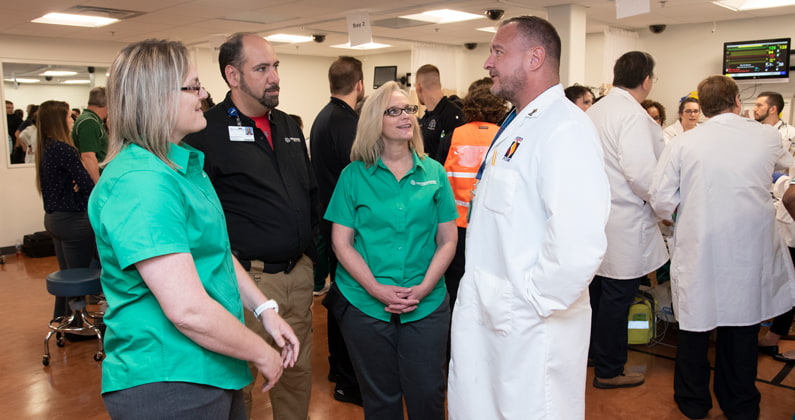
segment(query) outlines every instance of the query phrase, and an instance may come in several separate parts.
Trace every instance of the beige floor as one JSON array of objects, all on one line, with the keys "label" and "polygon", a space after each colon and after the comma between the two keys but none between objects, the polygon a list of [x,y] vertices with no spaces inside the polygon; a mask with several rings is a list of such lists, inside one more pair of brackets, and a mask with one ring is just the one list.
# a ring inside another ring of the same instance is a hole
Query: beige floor
[{"label": "beige floor", "polygon": [[[46,291],[44,277],[58,268],[54,257],[37,259],[8,256],[5,265],[0,265],[0,310],[5,320],[5,338],[0,341],[0,419],[108,419],[100,395],[101,364],[91,359],[96,350],[96,342],[67,343],[63,349],[51,344],[52,359],[49,367],[42,367],[43,341],[52,309],[52,298]],[[646,419],[665,420],[684,419],[673,402],[672,378],[675,334],[669,332],[663,343],[652,346],[633,346],[629,353],[629,368],[647,373],[646,383],[641,387],[619,390],[599,390],[588,385],[586,392],[587,420]],[[335,401],[332,397],[333,385],[326,380],[327,370],[325,325],[326,311],[315,298],[315,345],[312,352],[315,371],[310,416],[312,420],[333,420],[360,419],[364,416],[360,407]],[[789,371],[793,368],[760,355],[758,387],[762,393],[761,420],[790,420],[795,412],[795,374]],[[256,398],[254,419],[271,419],[267,397],[263,395]],[[708,418],[725,419],[716,403]],[[782,350],[795,349],[795,341],[782,341]],[[589,384],[594,373],[589,369]]]}]

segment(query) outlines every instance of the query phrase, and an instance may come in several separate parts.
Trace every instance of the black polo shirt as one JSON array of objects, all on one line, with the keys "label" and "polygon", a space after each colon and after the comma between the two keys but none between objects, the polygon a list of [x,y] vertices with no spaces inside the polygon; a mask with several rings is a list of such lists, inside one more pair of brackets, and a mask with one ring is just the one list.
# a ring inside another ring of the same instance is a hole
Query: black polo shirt
[{"label": "black polo shirt", "polygon": [[184,141],[205,153],[204,169],[211,179],[224,210],[232,249],[244,260],[257,259],[273,263],[283,262],[305,252],[314,258],[313,229],[318,219],[317,204],[317,186],[307,153],[304,136],[296,122],[284,112],[273,109],[269,116],[274,148],[269,145],[265,135],[250,118],[237,111],[242,126],[253,128],[254,141],[231,140],[229,127],[238,125],[237,119],[229,109],[235,107],[228,92],[225,100],[206,112],[207,126],[204,130],[187,136]]},{"label": "black polo shirt", "polygon": [[[424,143],[425,153],[436,160],[443,164],[449,149],[449,139],[454,129],[464,123],[464,118],[461,109],[456,105],[449,101],[447,97],[443,97],[432,111],[427,111],[419,121]],[[439,148],[442,137],[448,138],[446,150],[440,150]],[[443,156],[439,155],[442,151]]]},{"label": "black polo shirt", "polygon": [[341,172],[350,162],[351,147],[355,138],[359,115],[346,103],[340,99],[332,97],[330,101],[317,115],[312,126],[310,136],[311,160],[318,184],[318,189],[321,213],[325,212],[338,180]]}]

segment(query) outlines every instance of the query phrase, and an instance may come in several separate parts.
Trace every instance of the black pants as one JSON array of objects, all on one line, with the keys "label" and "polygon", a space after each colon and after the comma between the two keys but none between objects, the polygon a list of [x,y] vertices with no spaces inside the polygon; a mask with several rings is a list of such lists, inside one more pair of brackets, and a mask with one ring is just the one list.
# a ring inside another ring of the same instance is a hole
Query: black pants
[{"label": "black pants", "polygon": [[595,367],[595,376],[606,379],[615,377],[623,373],[627,358],[628,335],[627,326],[629,309],[638,290],[642,278],[617,280],[596,275],[591,283],[589,288],[592,311],[592,320],[591,339],[589,355]]},{"label": "black pants", "polygon": [[[739,327],[717,327],[714,388],[715,396],[726,417],[730,420],[758,419],[759,407],[761,396],[755,384],[757,373],[757,337],[759,330],[759,325]],[[710,374],[708,351],[710,331],[702,332],[679,330],[674,380],[674,398],[681,412],[690,418],[704,418],[712,406],[712,402],[709,390]]]},{"label": "black pants", "polygon": [[411,420],[444,420],[444,404],[446,385],[445,369],[445,346],[450,320],[450,308],[446,298],[436,310],[421,320],[403,324],[393,318],[392,323],[373,318],[361,312],[347,301],[340,301],[335,310],[342,313],[338,318],[353,360],[363,399],[365,420],[404,420],[403,399]]},{"label": "black pants", "polygon": [[450,264],[444,274],[445,281],[450,299],[450,308],[453,309],[457,298],[457,291],[459,287],[460,281],[463,276],[465,269],[465,256],[466,228],[457,227],[458,238],[456,252]]},{"label": "black pants", "polygon": [[114,420],[144,420],[162,418],[192,420],[197,419],[220,420],[224,419],[233,420],[246,420],[247,418],[242,390],[227,390],[206,385],[183,382],[155,382],[126,389],[103,394],[103,400],[110,417]]},{"label": "black pants", "polygon": [[[60,269],[79,268],[85,268],[97,263],[95,237],[86,212],[54,212],[45,214],[44,219],[45,229],[52,235],[55,250]],[[53,317],[64,316],[70,313],[68,306],[68,297],[56,297]]]}]

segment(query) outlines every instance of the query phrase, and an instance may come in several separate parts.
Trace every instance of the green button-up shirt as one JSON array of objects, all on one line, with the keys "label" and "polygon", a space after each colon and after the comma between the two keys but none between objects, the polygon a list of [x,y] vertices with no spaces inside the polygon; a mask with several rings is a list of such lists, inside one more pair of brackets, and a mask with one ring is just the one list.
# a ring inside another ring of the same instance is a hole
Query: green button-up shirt
[{"label": "green button-up shirt", "polygon": [[174,381],[204,384],[225,389],[240,389],[252,381],[246,362],[213,352],[203,348],[184,335],[168,320],[156,299],[135,268],[135,263],[154,257],[175,253],[189,253],[193,256],[200,279],[208,294],[243,323],[243,309],[236,279],[223,211],[212,185],[203,170],[203,154],[190,146],[170,145],[169,158],[178,166],[175,171],[151,153],[131,143],[106,167],[89,200],[88,214],[95,233],[102,266],[101,280],[108,306],[104,319],[107,326],[105,345],[107,356],[103,363],[102,393],[154,382]]},{"label": "green button-up shirt", "polygon": [[[399,182],[380,159],[369,168],[361,161],[352,162],[342,172],[325,215],[326,220],[354,229],[354,248],[360,253],[378,282],[382,284],[404,287],[416,286],[421,283],[436,250],[436,236],[438,224],[457,219],[457,214],[452,191],[443,167],[431,158],[420,159],[414,152],[412,168]],[[341,293],[357,308],[369,316],[388,322],[392,315],[384,310],[385,305],[370,295],[340,264],[337,269],[336,282]],[[401,322],[405,323],[422,319],[436,309],[442,303],[446,293],[445,281],[441,279],[429,295],[422,300],[416,310],[400,315]]]}]

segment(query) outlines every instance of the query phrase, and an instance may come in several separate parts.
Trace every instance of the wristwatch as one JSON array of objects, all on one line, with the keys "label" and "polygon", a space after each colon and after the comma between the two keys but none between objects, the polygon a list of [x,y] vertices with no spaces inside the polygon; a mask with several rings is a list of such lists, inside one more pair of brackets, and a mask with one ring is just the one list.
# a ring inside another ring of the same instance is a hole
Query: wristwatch
[{"label": "wristwatch", "polygon": [[277,313],[279,312],[279,308],[278,304],[275,300],[271,299],[259,305],[253,312],[255,317],[259,319],[263,312],[268,309],[273,309]]}]

